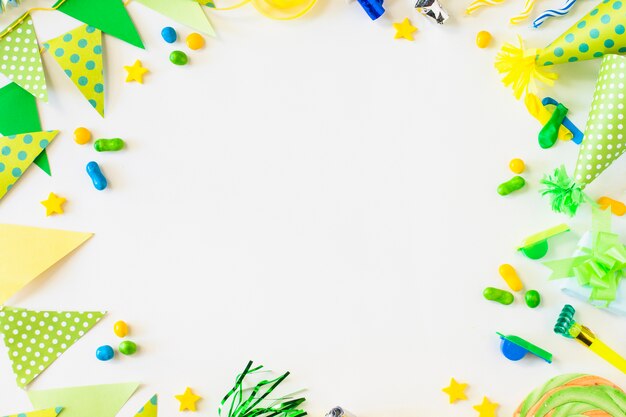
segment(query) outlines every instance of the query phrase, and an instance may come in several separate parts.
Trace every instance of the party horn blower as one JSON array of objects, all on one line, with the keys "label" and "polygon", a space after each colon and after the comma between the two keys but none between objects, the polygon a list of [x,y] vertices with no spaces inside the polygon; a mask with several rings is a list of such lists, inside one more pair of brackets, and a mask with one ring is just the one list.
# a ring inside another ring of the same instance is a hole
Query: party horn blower
[{"label": "party horn blower", "polygon": [[541,191],[542,195],[550,197],[553,210],[573,216],[576,212],[580,204],[591,199],[584,194],[583,189],[594,180],[607,168],[626,151],[626,131],[624,127],[624,107],[626,91],[626,57],[615,55],[607,55],[603,58],[585,131],[584,139],[579,149],[579,153],[572,180],[568,175],[564,167],[557,168],[553,174],[545,177],[540,182],[547,187]]},{"label": "party horn blower", "polygon": [[578,323],[574,320],[575,309],[570,305],[565,305],[562,310],[558,318],[554,328],[554,332],[567,338],[571,338],[575,339],[587,347],[592,351],[626,374],[626,360],[597,338],[593,332],[588,328]]},{"label": "party horn blower", "polygon": [[545,48],[541,49],[525,49],[520,37],[518,46],[506,42],[496,57],[495,65],[497,70],[504,75],[502,80],[505,85],[513,88],[515,97],[519,99],[524,93],[535,90],[537,80],[552,86],[557,77],[555,73],[549,72],[545,67],[558,64],[598,58],[608,54],[621,54],[626,53],[626,7],[621,0],[604,0]]}]

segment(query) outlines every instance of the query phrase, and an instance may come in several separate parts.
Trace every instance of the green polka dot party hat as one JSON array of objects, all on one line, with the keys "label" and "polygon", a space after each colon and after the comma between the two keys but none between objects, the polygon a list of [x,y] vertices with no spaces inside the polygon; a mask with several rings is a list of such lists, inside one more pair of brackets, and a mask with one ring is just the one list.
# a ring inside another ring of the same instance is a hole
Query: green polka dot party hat
[{"label": "green polka dot party hat", "polygon": [[503,83],[513,88],[516,98],[520,98],[524,94],[535,89],[535,82],[539,81],[552,85],[557,76],[546,68],[552,65],[574,62],[602,57],[608,54],[626,54],[626,0],[602,0],[600,3],[545,48],[539,49],[533,48],[525,49],[523,41],[519,38],[519,46],[507,43],[497,55],[495,66],[500,73],[504,74]]},{"label": "green polka dot party hat", "polygon": [[580,146],[576,165],[572,179],[568,176],[564,167],[557,168],[553,174],[547,176],[540,182],[547,187],[541,193],[550,197],[553,210],[573,216],[581,203],[591,200],[582,190],[593,181],[626,151],[626,122],[625,118],[626,74],[626,56],[610,54],[604,56],[600,70],[586,127],[584,139]]}]

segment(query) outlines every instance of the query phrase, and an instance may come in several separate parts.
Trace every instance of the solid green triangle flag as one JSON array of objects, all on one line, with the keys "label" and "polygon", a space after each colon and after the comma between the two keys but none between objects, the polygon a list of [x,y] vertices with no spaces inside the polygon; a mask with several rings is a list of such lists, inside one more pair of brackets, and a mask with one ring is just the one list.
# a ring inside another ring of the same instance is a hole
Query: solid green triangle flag
[{"label": "solid green triangle flag", "polygon": [[[15,83],[11,83],[0,89],[0,109],[7,109],[9,110],[0,112],[0,134],[5,136],[38,131],[42,129],[35,97]],[[51,174],[50,167],[46,150],[45,149],[35,158],[34,163],[50,176]]]},{"label": "solid green triangle flag", "polygon": [[58,37],[44,43],[44,47],[51,52],[53,57],[91,105],[100,115],[104,117],[104,91],[102,41],[101,31],[92,26],[82,25]]},{"label": "solid green triangle flag", "polygon": [[[19,387],[23,388],[31,382],[86,333],[104,316],[105,312],[46,311],[33,311],[20,308],[4,307],[0,312],[0,331],[7,347],[13,370]],[[40,406],[34,403],[35,408],[44,408],[66,404],[62,402]]]},{"label": "solid green triangle flag", "polygon": [[212,26],[199,3],[195,0],[136,0],[139,2],[163,15],[168,17],[177,22],[185,25],[202,33],[212,36],[216,36],[215,32]]},{"label": "solid green triangle flag", "polygon": [[58,10],[88,25],[98,28],[103,32],[127,42],[143,49],[144,45],[135,26],[127,12],[122,0],[64,0],[58,0],[54,7],[60,5]]},{"label": "solid green triangle flag", "polygon": [[2,59],[0,62],[0,72],[4,74],[9,79],[20,85],[31,94],[37,98],[47,101],[48,97],[45,77],[42,64],[39,48],[32,19],[29,15],[25,14],[20,17],[10,25],[11,29],[0,38],[0,51],[2,55]]},{"label": "solid green triangle flag", "polygon": [[49,407],[53,404],[63,404],[63,408],[62,417],[115,417],[118,412],[138,388],[139,384],[135,383],[122,383],[120,384],[112,384],[88,386],[62,388],[36,391],[29,390],[27,394],[34,407],[39,408]]}]

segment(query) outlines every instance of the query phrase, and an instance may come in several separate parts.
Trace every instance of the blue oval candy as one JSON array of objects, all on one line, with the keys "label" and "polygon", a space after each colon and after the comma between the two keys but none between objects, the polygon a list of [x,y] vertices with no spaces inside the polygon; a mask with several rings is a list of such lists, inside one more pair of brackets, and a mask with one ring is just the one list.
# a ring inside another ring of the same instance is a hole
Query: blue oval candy
[{"label": "blue oval candy", "polygon": [[114,356],[115,353],[113,349],[110,345],[104,345],[97,348],[96,353],[96,358],[101,361],[107,361],[111,360]]},{"label": "blue oval candy", "polygon": [[95,188],[100,191],[106,189],[108,184],[107,180],[100,169],[99,165],[94,161],[92,161],[87,164],[86,169],[87,173],[91,179]]},{"label": "blue oval candy", "polygon": [[165,42],[170,43],[170,44],[176,42],[177,38],[177,33],[175,29],[169,26],[162,28],[161,35]]}]

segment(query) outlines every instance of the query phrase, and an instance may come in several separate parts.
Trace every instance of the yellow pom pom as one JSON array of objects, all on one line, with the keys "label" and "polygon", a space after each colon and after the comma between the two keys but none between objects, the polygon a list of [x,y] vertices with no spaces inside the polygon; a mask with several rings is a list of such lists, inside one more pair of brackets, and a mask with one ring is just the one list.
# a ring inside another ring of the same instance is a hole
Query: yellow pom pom
[{"label": "yellow pom pom", "polygon": [[537,50],[533,48],[525,50],[521,37],[518,37],[519,42],[519,46],[508,43],[506,43],[496,57],[495,68],[504,76],[502,81],[506,87],[511,86],[515,96],[518,100],[523,94],[530,92],[535,92],[537,88],[536,81],[540,81],[548,85],[553,85],[558,76],[542,67],[538,66],[536,62]]}]

